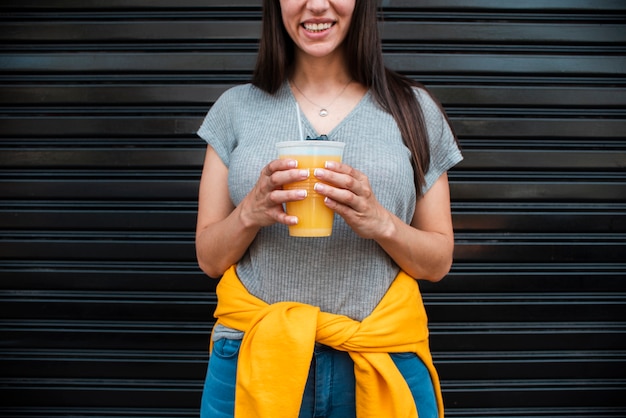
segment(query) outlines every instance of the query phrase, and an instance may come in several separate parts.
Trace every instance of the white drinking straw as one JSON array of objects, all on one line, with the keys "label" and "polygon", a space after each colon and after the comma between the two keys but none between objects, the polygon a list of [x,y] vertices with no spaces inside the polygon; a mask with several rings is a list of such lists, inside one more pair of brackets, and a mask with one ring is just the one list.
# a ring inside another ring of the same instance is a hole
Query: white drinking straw
[{"label": "white drinking straw", "polygon": [[300,140],[305,140],[302,127],[302,123],[301,119],[299,106],[297,102],[297,100],[295,104],[296,108],[297,115],[298,127],[300,136]]}]

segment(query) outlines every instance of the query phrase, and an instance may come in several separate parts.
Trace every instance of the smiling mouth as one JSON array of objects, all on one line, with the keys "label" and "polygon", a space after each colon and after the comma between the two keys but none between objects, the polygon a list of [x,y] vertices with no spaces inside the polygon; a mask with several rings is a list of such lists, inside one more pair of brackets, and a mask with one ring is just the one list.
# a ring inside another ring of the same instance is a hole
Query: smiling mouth
[{"label": "smiling mouth", "polygon": [[335,24],[333,23],[303,23],[302,26],[303,26],[305,30],[312,32],[321,32],[329,29]]}]

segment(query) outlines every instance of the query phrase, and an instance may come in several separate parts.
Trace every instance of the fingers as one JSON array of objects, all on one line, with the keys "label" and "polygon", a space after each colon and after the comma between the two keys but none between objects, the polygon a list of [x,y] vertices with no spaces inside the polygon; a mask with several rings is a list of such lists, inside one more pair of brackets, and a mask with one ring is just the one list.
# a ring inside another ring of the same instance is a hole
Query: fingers
[{"label": "fingers", "polygon": [[364,238],[374,238],[381,235],[385,222],[388,217],[388,211],[381,206],[374,194],[367,176],[362,172],[348,165],[334,162],[326,165],[325,169],[315,169],[314,176],[321,181],[315,185],[315,191],[325,197],[325,205],[342,217],[355,233]]},{"label": "fingers", "polygon": [[280,171],[296,168],[297,166],[297,161],[292,159],[277,159],[272,161],[265,166],[263,170],[263,174],[270,176],[275,172]]},{"label": "fingers", "polygon": [[315,191],[329,198],[353,207],[359,197],[366,200],[373,196],[371,190],[367,176],[361,172],[346,164],[334,162],[328,162],[325,169],[315,169],[314,176],[324,183],[317,183]]},{"label": "fingers", "polygon": [[290,159],[277,159],[265,166],[261,174],[261,178],[266,177],[268,183],[272,189],[276,189],[280,188],[286,184],[304,180],[309,177],[309,171],[304,169],[300,170],[297,169],[297,161]]},{"label": "fingers", "polygon": [[261,171],[259,178],[255,187],[251,192],[246,203],[246,212],[251,218],[255,219],[255,223],[261,226],[267,226],[276,222],[291,225],[297,223],[297,218],[286,214],[283,209],[283,204],[287,202],[301,200],[306,197],[306,191],[302,189],[287,190],[282,188],[285,184],[292,183],[306,179],[309,175],[309,170],[298,170],[296,167],[298,163],[294,160],[274,160],[265,166]]},{"label": "fingers", "polygon": [[316,169],[314,172],[315,177],[342,188],[351,190],[363,183],[368,183],[368,179],[366,175],[360,171],[346,164],[333,161],[327,161],[324,169]]}]

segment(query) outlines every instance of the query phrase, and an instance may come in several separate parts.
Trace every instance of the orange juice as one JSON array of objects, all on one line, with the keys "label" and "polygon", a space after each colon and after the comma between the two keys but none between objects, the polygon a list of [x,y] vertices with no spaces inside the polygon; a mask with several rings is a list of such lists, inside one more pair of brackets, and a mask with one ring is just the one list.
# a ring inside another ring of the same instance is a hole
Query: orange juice
[{"label": "orange juice", "polygon": [[323,168],[326,161],[334,161],[341,162],[345,144],[341,142],[322,140],[303,140],[299,141],[284,141],[276,144],[280,159],[293,159],[298,161],[298,169],[309,169],[309,178],[303,181],[285,185],[284,189],[303,189],[307,191],[307,196],[304,200],[286,203],[286,212],[290,215],[295,216],[299,219],[297,224],[289,227],[289,236],[306,237],[317,237],[330,236],[332,231],[334,212],[324,205],[324,197],[315,192],[314,185],[318,182],[313,173],[316,168]]},{"label": "orange juice", "polygon": [[304,200],[286,203],[286,210],[288,214],[298,217],[298,224],[289,226],[289,232],[291,236],[298,236],[317,237],[330,236],[332,231],[334,212],[324,204],[324,196],[318,194],[314,189],[315,183],[320,182],[313,176],[314,168],[323,168],[326,161],[341,161],[341,156],[333,155],[285,155],[280,158],[294,159],[298,161],[298,167],[302,169],[309,169],[310,176],[306,180],[286,185],[284,189],[303,189],[307,191],[307,196]]}]

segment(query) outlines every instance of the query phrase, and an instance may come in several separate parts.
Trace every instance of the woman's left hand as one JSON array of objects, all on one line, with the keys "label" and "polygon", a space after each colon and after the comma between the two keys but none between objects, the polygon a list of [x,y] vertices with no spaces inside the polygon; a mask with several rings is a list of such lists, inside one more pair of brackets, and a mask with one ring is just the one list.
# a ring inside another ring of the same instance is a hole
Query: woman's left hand
[{"label": "woman's left hand", "polygon": [[450,209],[450,199],[447,174],[443,174],[432,186],[427,193],[418,199],[411,224],[405,223],[381,205],[374,194],[367,176],[358,170],[346,164],[329,162],[325,169],[317,169],[314,174],[322,183],[317,183],[316,192],[326,197],[325,204],[342,217],[345,221],[360,237],[375,240],[388,255],[406,272],[413,277],[437,282],[448,273],[451,265],[454,246],[454,237]]},{"label": "woman's left hand", "polygon": [[315,190],[321,195],[326,197],[325,204],[342,217],[345,221],[360,237],[368,239],[375,239],[380,236],[384,235],[384,231],[391,221],[391,215],[378,201],[372,190],[368,177],[360,171],[344,163],[328,161],[325,169],[315,169],[314,176],[321,181],[315,185]]}]

